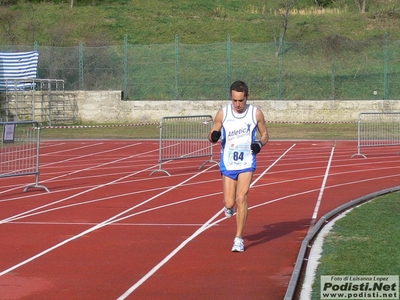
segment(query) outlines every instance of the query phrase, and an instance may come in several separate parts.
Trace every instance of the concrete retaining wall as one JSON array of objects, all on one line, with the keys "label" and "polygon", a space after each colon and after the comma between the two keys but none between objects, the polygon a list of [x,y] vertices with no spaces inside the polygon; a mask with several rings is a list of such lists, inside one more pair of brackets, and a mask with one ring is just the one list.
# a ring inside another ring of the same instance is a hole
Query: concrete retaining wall
[{"label": "concrete retaining wall", "polygon": [[[121,100],[121,91],[78,91],[76,92],[68,92],[67,97],[72,97],[70,101],[75,101],[78,112],[77,113],[79,120],[85,123],[91,122],[100,123],[121,123],[144,122],[158,122],[163,116],[183,116],[208,114],[214,116],[219,108],[229,102],[229,100],[222,100],[214,101],[206,100],[187,101],[183,100],[159,101],[127,101]],[[271,122],[355,122],[360,112],[383,112],[400,111],[400,101],[394,100],[320,100],[316,101],[296,100],[255,100],[249,99],[249,103],[254,104],[262,109],[265,114],[266,119]]]}]

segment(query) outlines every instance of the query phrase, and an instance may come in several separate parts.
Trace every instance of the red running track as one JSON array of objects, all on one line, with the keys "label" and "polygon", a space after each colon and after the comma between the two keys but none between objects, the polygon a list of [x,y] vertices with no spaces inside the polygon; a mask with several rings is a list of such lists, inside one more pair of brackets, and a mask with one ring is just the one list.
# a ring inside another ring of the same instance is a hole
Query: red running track
[{"label": "red running track", "polygon": [[400,160],[395,147],[369,148],[362,152],[369,158],[350,157],[357,152],[356,141],[271,141],[259,155],[258,166],[249,195],[249,216],[244,237],[246,249],[244,253],[231,253],[231,248],[235,232],[235,218],[226,219],[222,212],[222,185],[218,167],[210,163],[198,170],[204,159],[175,160],[162,165],[172,176],[159,172],[149,176],[157,167],[159,141],[115,140],[76,141],[44,141],[41,145],[40,183],[50,188],[50,193],[38,189],[22,190],[25,186],[32,183],[32,176],[1,178],[0,199],[0,299],[257,299],[282,299],[285,294],[301,243],[313,222],[334,208],[353,199],[387,188],[398,186]]}]

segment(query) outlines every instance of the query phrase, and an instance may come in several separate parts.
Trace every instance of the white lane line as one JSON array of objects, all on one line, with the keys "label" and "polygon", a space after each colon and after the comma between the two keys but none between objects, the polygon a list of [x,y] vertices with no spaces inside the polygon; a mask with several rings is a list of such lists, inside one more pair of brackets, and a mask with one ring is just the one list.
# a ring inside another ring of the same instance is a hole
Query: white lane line
[{"label": "white lane line", "polygon": [[318,197],[317,201],[312,217],[310,227],[310,231],[315,224],[318,214],[319,210],[322,200],[322,199],[326,184],[328,178],[331,165],[333,159],[333,155],[335,150],[336,141],[332,147],[330,157],[328,161],[328,164],[326,168],[325,173],[323,180]]},{"label": "white lane line", "polygon": [[259,179],[263,177],[267,171],[268,172],[282,157],[283,157],[295,146],[297,145],[295,144],[294,144],[288,149],[272,164],[258,176],[258,178],[253,181],[250,186],[251,187],[253,187]]},{"label": "white lane line", "polygon": [[[142,143],[138,143],[136,144],[130,145],[123,147],[113,149],[84,155],[78,156],[60,161],[55,162],[46,164],[41,164],[40,167],[47,167],[51,165],[63,163],[67,162],[67,161],[79,159],[86,157],[109,152],[114,151],[128,147],[140,145]],[[91,167],[78,170],[55,177],[53,177],[49,179],[40,181],[42,183],[49,182],[53,180],[68,176],[72,174],[81,172],[95,168],[98,166],[93,166]],[[23,188],[21,187],[24,187],[20,185],[3,191],[0,191],[0,194]],[[71,151],[83,148],[87,148],[85,147],[79,147],[77,148],[70,149],[67,151]],[[97,143],[92,146],[96,146],[101,144],[103,143]],[[110,162],[107,164],[117,162],[120,160],[115,161]],[[127,159],[134,156],[132,156],[125,158]],[[106,162],[105,164],[102,165],[106,165]],[[157,150],[152,150],[155,151]],[[148,151],[151,152],[153,151]],[[124,159],[119,159],[122,160]]]},{"label": "white lane line", "polygon": [[[121,300],[125,299],[137,289],[141,285],[163,266],[185,246],[196,237],[202,233],[206,230],[215,226],[222,221],[226,219],[226,217],[222,217],[221,219],[214,221],[218,215],[223,214],[223,209],[221,209],[189,237],[184,241],[168,255],[159,263],[154,267],[144,276],[120,296],[117,300]],[[301,195],[315,192],[318,188],[313,190],[309,190],[285,196],[271,200],[249,207],[249,210],[280,201]]]},{"label": "white lane line", "polygon": [[130,174],[107,183],[95,186],[92,188],[83,191],[61,199],[41,206],[35,208],[15,215],[4,219],[0,220],[0,224],[6,223],[15,220],[23,218],[29,214],[30,214],[44,208],[63,202],[72,199],[76,197],[90,192],[103,187],[114,184],[120,181],[145,171],[148,171],[154,168],[154,166],[151,166],[147,168]]},{"label": "white lane line", "polygon": [[[24,212],[18,214],[2,220],[0,220],[0,224],[6,223],[16,219],[18,219],[26,215],[44,208],[66,201],[81,195],[106,186],[114,184],[125,179],[133,176],[142,172],[151,170],[158,165],[154,166],[151,166],[147,168],[127,175],[112,181],[99,185],[97,185],[91,188],[62,199],[46,204]],[[146,153],[140,153],[142,154],[137,154],[122,158],[109,162],[102,164],[103,165],[111,164],[144,154]],[[93,167],[83,169],[73,172],[76,173],[81,172],[87,170],[95,168]],[[57,177],[57,178],[69,175],[70,173]],[[53,178],[48,180],[55,180]],[[151,152],[156,150],[152,150]]]},{"label": "white lane line", "polygon": [[[117,300],[121,300],[125,299],[129,296],[140,286],[148,279],[153,275],[174,256],[185,246],[196,237],[208,229],[213,227],[222,221],[226,219],[226,216],[213,222],[216,217],[224,211],[222,210],[215,215],[211,218],[201,227],[188,238],[184,241],[167,256],[159,263],[154,267],[144,276],[119,297]],[[317,189],[313,189],[296,193],[284,196],[251,206],[249,210],[257,208],[274,203],[304,195],[313,193],[321,189],[315,188]],[[333,157],[333,147],[330,155]],[[260,185],[255,188],[258,188],[265,185]],[[400,176],[399,174],[395,176]],[[318,175],[314,177],[319,177]],[[376,180],[372,178],[371,180]],[[340,184],[336,186],[341,186]],[[333,188],[333,186],[329,188]]]},{"label": "white lane line", "polygon": [[222,209],[219,211],[199,228],[188,238],[184,241],[161,261],[155,266],[144,276],[126,291],[119,297],[118,296],[117,300],[123,300],[131,294],[141,285],[164,265],[172,258],[191,241],[200,234],[204,231],[210,227],[211,222],[219,216],[223,211]]},{"label": "white lane line", "polygon": [[[27,218],[33,216],[47,213],[72,207],[80,206],[97,202],[111,200],[116,198],[125,197],[137,194],[142,192],[142,191],[136,191],[134,192],[121,194],[119,195],[115,195],[107,197],[90,200],[72,204],[70,204],[49,209],[24,215],[20,217],[14,219],[8,222],[17,223],[26,223],[24,222],[16,222],[16,220]],[[147,209],[115,220],[112,223],[121,221],[128,218],[141,214],[156,210],[167,207],[184,203],[201,199],[216,195],[222,194],[222,192],[217,192],[212,194],[208,193],[207,194],[186,199]],[[143,191],[144,192],[148,193],[147,192],[159,190],[164,190],[168,187],[163,187],[155,189]],[[70,224],[76,224],[74,223],[67,223]]]},{"label": "white lane line", "polygon": [[[0,277],[28,263],[56,249],[91,232],[111,224],[117,220],[123,215],[167,193],[183,185],[187,182],[200,175],[207,171],[214,166],[210,166],[202,171],[190,177],[162,192],[134,206],[129,208],[98,224],[82,232],[59,243],[31,257],[5,270],[0,273]],[[142,172],[149,169],[154,168],[153,166],[139,172]]]},{"label": "white lane line", "polygon": [[[198,229],[189,237],[170,253],[161,261],[149,271],[149,272],[133,285],[118,298],[118,300],[123,300],[131,294],[148,279],[153,275],[182,249],[191,241],[203,232],[209,228],[215,225],[220,222],[227,218],[223,218],[214,222],[213,222],[222,212],[223,214],[223,209],[221,209]],[[289,151],[296,145],[294,144],[287,150],[268,168],[250,185],[252,186],[270,169]],[[221,194],[221,192],[217,194]]]},{"label": "white lane line", "polygon": [[[99,198],[82,202],[66,205],[30,214],[24,216],[19,219],[50,212],[76,206],[84,205],[96,202],[104,201],[116,198],[121,196],[124,197],[144,192],[154,191],[166,188],[164,186],[163,188],[159,188],[142,191],[137,191],[123,194],[116,196],[117,195],[101,198]],[[192,198],[182,200],[164,205],[152,208],[132,214],[116,220],[113,223],[141,214],[162,208],[205,198],[222,194],[222,192],[215,192],[215,193],[199,196]],[[389,175],[371,178],[343,183],[326,187],[324,189],[331,189],[340,187],[350,185],[372,181],[395,178],[400,177],[400,174],[392,174],[394,175]],[[297,181],[315,179],[321,177],[319,174],[315,176],[305,177],[282,181],[278,183],[272,183],[262,184],[255,187],[259,188],[278,184],[294,182]],[[16,224],[41,223],[37,222],[10,221]],[[306,191],[306,193],[311,192],[318,191],[319,189],[314,190]],[[264,205],[263,203],[258,205],[254,205],[253,208]],[[74,224],[79,224],[77,223],[64,223],[69,225]],[[296,196],[304,194],[302,193],[297,193],[299,194],[293,194]],[[44,224],[48,224],[46,221]],[[86,224],[92,224],[91,222]],[[291,197],[292,195],[287,196]]]},{"label": "white lane line", "polygon": [[[51,165],[58,164],[62,164],[66,162],[71,162],[69,161],[74,160],[81,159],[87,157],[92,157],[96,155],[103,154],[116,151],[127,148],[141,145],[141,143],[135,143],[137,144],[133,144],[117,148],[92,153],[84,155],[75,156],[64,160],[58,161],[52,163],[42,164],[41,167],[47,167]],[[93,166],[70,172],[62,176],[51,178],[41,182],[46,182],[65,176],[81,172],[99,167],[117,162],[134,157],[135,156],[150,153],[155,151],[157,150],[154,150],[143,153],[141,153],[122,158],[112,161],[107,162],[105,163],[93,165]],[[77,148],[72,149],[75,150],[79,148]]]},{"label": "white lane line", "polygon": [[[44,156],[53,156],[57,154],[69,152],[74,151],[81,149],[89,148],[104,144],[103,142],[97,142],[99,143],[89,144],[77,147],[66,149],[64,149],[56,151],[46,153],[42,153],[39,155]],[[55,164],[54,163],[50,163],[53,164]],[[54,162],[56,163],[58,162]]]},{"label": "white lane line", "polygon": [[[226,218],[222,218],[214,222],[211,222],[223,211],[221,210],[215,215],[210,219],[200,228],[187,239],[183,242],[143,277],[124,293],[117,300],[123,300],[131,294],[141,285],[156,272],[177,253],[189,242],[206,230],[214,226]],[[265,202],[249,207],[249,210],[276,202],[306,194],[313,193],[318,190],[320,191],[319,195],[316,209],[314,212],[315,218],[316,218],[320,204],[322,200],[323,191],[324,191],[331,164],[335,148],[335,143],[332,148],[330,157],[321,188],[304,191],[298,193],[292,194],[275,199]],[[288,152],[291,148],[290,148],[272,165],[263,172],[253,183],[253,185],[277,162]],[[291,146],[294,147],[295,145]]]},{"label": "white lane line", "polygon": [[323,245],[326,235],[330,232],[334,225],[336,221],[340,219],[345,217],[348,211],[347,211],[330,221],[322,227],[321,231],[317,234],[316,238],[313,243],[307,260],[304,280],[301,286],[302,286],[299,300],[307,300],[312,298],[312,287],[316,277],[316,273],[320,260],[323,249]]},{"label": "white lane line", "polygon": [[[129,227],[133,226],[148,227],[159,227],[157,226],[164,227],[198,227],[204,225],[201,223],[116,223],[120,221],[119,220],[115,222],[114,221],[107,225],[110,226],[119,226],[124,227],[129,226]],[[20,221],[22,222],[12,222],[12,224],[25,225],[59,225],[63,226],[70,225],[76,226],[77,225],[85,225],[85,226],[89,225],[93,226],[98,224],[97,223],[89,222],[72,222],[74,223],[66,222],[26,222]],[[133,216],[134,215],[130,215],[129,217]],[[120,220],[123,219],[122,217]]]}]

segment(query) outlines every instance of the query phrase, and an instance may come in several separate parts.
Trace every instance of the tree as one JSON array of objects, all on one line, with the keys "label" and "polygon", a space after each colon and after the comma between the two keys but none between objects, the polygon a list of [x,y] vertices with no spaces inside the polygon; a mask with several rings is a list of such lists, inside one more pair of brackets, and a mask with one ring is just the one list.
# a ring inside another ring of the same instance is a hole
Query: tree
[{"label": "tree", "polygon": [[278,43],[278,47],[276,52],[276,56],[280,56],[279,55],[281,52],[282,43],[286,33],[288,27],[288,23],[290,11],[293,5],[293,0],[286,0],[286,6],[285,13],[282,15],[283,19],[283,26],[281,36]]},{"label": "tree", "polygon": [[[74,2],[74,0],[70,0],[70,7],[73,8]],[[96,0],[92,0],[91,3],[92,6],[95,6],[96,4]]]},{"label": "tree", "polygon": [[314,0],[314,1],[317,6],[322,8],[327,6],[333,3],[333,0]]},{"label": "tree", "polygon": [[358,6],[359,10],[361,13],[365,13],[366,12],[367,0],[355,0],[355,1]]}]

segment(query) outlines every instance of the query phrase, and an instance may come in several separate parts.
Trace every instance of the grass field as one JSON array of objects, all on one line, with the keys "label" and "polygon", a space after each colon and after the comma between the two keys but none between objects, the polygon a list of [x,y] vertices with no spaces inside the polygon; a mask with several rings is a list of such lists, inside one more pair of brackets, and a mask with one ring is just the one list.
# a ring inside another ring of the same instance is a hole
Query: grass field
[{"label": "grass field", "polygon": [[[44,127],[41,132],[41,139],[106,139],[159,139],[159,129],[158,124],[154,123],[150,124],[141,124],[136,124],[91,124],[76,126],[71,126],[66,128],[58,127],[50,128]],[[324,139],[333,140],[339,139],[346,140],[357,139],[357,123],[351,123],[326,124],[320,123],[304,123],[300,124],[288,123],[269,123],[267,126],[269,131],[270,139]]]},{"label": "grass field", "polygon": [[0,12],[0,26],[5,29],[0,34],[0,44],[33,44],[35,40],[41,45],[68,46],[76,46],[79,40],[88,46],[121,44],[127,34],[130,42],[136,44],[158,44],[171,43],[177,33],[181,38],[183,43],[196,44],[204,44],[225,41],[227,34],[231,35],[232,41],[249,43],[270,42],[276,40],[283,31],[283,18],[287,4],[293,3],[286,34],[288,40],[301,40],[316,39],[333,35],[345,36],[351,39],[363,39],[380,35],[388,31],[394,39],[399,36],[398,26],[400,17],[398,0],[380,0],[368,1],[366,13],[360,13],[357,5],[354,0],[324,1],[330,4],[320,8],[311,0],[286,1],[280,0],[245,0],[241,1],[223,0],[216,1],[206,0],[183,0],[177,1],[149,0],[145,1],[133,0],[91,0],[74,1],[74,7],[70,8],[70,1],[54,0],[35,1],[37,0],[24,1],[8,0],[3,2]]},{"label": "grass field", "polygon": [[[353,209],[346,216],[335,223],[331,231],[324,240],[323,251],[317,271],[315,283],[313,287],[312,298],[314,300],[320,299],[320,275],[400,275],[400,233],[399,229],[400,225],[400,201],[399,203],[400,192],[390,194],[378,197],[373,200]],[[363,298],[366,299],[376,299],[374,298]],[[390,299],[399,299],[397,294],[397,298]]]}]

